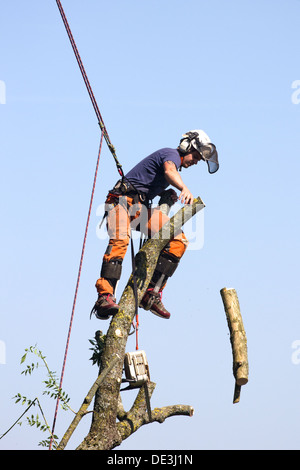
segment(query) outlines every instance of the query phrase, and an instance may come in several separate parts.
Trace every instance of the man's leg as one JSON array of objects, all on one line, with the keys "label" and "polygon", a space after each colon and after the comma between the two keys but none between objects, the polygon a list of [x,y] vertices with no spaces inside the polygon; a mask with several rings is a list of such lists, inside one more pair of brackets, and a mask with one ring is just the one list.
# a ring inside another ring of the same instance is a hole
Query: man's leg
[{"label": "man's leg", "polygon": [[118,203],[108,212],[107,221],[107,228],[110,239],[107,249],[104,255],[101,270],[100,277],[96,282],[96,287],[98,294],[98,298],[92,311],[100,319],[106,319],[118,312],[119,307],[114,296],[116,285],[121,276],[122,267],[122,263],[127,250],[130,238],[130,229],[129,224],[130,222],[127,209],[127,198],[122,197],[122,204]]},{"label": "man's leg", "polygon": [[[160,254],[156,267],[146,292],[142,300],[141,305],[143,307],[151,310],[151,312],[161,317],[166,319],[170,318],[170,314],[161,301],[162,291],[166,284],[168,278],[172,276],[177,268],[180,260],[186,250],[188,243],[188,241],[183,232],[181,231],[178,235],[169,241],[169,242]],[[148,230],[150,231],[149,235],[152,235],[158,231],[169,219],[166,215],[162,214],[158,209],[154,209],[149,215]]]}]

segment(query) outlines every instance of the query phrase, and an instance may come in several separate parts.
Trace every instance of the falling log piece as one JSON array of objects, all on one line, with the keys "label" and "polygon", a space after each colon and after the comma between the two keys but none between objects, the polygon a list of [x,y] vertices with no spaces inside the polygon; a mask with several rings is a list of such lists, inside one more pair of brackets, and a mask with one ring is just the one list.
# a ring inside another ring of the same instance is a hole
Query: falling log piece
[{"label": "falling log piece", "polygon": [[247,340],[240,309],[239,301],[235,289],[231,289],[224,288],[220,291],[223,302],[230,334],[230,339],[232,348],[233,360],[233,374],[236,381],[235,386],[233,403],[238,403],[240,396],[241,386],[247,384],[249,368],[248,363]]}]

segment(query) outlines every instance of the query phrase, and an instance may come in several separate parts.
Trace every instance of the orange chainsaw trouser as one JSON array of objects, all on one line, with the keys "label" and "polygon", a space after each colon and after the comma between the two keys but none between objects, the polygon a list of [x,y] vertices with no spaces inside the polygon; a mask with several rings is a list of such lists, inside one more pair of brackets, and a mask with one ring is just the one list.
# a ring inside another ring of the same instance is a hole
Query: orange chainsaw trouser
[{"label": "orange chainsaw trouser", "polygon": [[[135,198],[127,196],[117,196],[113,194],[109,194],[106,201],[107,217],[107,229],[109,237],[109,242],[105,253],[103,257],[102,268],[109,263],[116,261],[121,265],[126,253],[130,240],[131,230],[137,230],[143,233],[146,237],[150,238],[161,229],[164,224],[169,220],[169,217],[161,212],[158,208],[150,209],[145,205],[140,202],[136,202]],[[178,261],[183,255],[186,250],[188,244],[188,240],[182,231],[167,243],[161,253],[166,253]],[[99,294],[114,294],[114,285],[109,278],[102,276],[96,282],[96,289]]]}]

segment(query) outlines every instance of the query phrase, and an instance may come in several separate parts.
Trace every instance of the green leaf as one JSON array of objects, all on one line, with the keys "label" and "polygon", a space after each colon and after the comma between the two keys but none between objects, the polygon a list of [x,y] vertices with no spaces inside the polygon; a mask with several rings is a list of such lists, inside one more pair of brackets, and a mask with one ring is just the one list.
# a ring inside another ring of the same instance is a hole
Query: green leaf
[{"label": "green leaf", "polygon": [[27,353],[26,353],[22,356],[21,361],[20,363],[22,363],[20,364],[24,363],[25,359],[26,361]]}]

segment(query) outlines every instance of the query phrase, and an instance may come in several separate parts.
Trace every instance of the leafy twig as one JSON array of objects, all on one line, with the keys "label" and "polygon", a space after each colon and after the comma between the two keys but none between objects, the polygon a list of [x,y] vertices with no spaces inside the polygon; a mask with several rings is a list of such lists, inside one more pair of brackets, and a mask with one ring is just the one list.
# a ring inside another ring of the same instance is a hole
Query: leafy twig
[{"label": "leafy twig", "polygon": [[[43,432],[48,431],[50,436],[49,438],[40,442],[39,445],[44,446],[49,446],[50,439],[54,444],[55,449],[57,445],[58,436],[52,434],[50,427],[47,421],[40,402],[38,398],[30,399],[19,393],[13,397],[15,400],[15,404],[21,402],[22,405],[28,405],[25,411],[21,415],[5,433],[0,436],[0,440],[17,424],[22,424],[21,420],[28,412],[32,406],[38,405],[42,418],[42,422],[38,414],[29,416],[27,416],[27,424],[35,427]],[[21,359],[21,365],[25,362],[29,353],[36,355],[40,359],[42,360],[43,364],[47,371],[48,378],[42,382],[45,384],[46,390],[43,391],[43,394],[55,399],[59,397],[62,402],[62,408],[65,410],[71,410],[75,415],[75,413],[69,405],[70,398],[57,384],[56,372],[51,371],[47,363],[46,358],[36,346],[30,346],[25,352]],[[27,364],[25,369],[20,373],[26,375],[31,375],[33,371],[40,366],[39,362],[32,362],[31,364]]]},{"label": "leafy twig", "polygon": [[92,350],[93,354],[90,360],[92,360],[93,365],[96,364],[100,369],[101,363],[101,358],[102,354],[105,344],[106,337],[107,336],[103,335],[102,331],[98,330],[95,334],[95,339],[91,340],[90,338],[89,342],[93,347],[89,349]]}]

